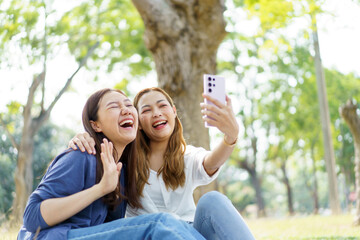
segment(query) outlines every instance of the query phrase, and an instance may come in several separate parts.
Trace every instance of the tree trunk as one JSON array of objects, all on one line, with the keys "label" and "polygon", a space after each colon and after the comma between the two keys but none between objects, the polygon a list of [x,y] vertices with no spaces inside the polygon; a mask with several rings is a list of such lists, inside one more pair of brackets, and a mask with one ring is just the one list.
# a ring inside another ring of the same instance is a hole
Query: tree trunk
[{"label": "tree trunk", "polygon": [[253,170],[251,170],[247,172],[249,173],[251,178],[251,182],[255,190],[256,196],[256,201],[258,209],[257,210],[257,217],[265,217],[266,215],[265,206],[262,194],[261,186],[260,181],[257,175],[257,172]]},{"label": "tree trunk", "polygon": [[243,161],[238,162],[238,166],[243,169],[247,171],[250,176],[251,183],[255,191],[256,202],[257,206],[257,217],[266,217],[265,205],[262,193],[261,185],[261,181],[258,177],[256,170],[256,165],[254,164],[249,164],[247,159]]},{"label": "tree trunk", "polygon": [[355,158],[355,176],[356,196],[356,214],[354,224],[359,225],[360,225],[360,119],[357,113],[356,114],[357,108],[357,107],[350,99],[346,104],[339,109],[341,115],[344,119],[349,127],[352,134],[354,140]]},{"label": "tree trunk", "polygon": [[[18,154],[17,166],[15,170],[15,177],[14,175],[15,183],[15,195],[12,208],[13,209],[12,218],[12,223],[14,226],[20,224],[24,212],[28,197],[32,191],[33,179],[33,170],[32,166],[33,160],[33,138],[34,136],[32,130],[26,124],[23,129],[21,141]],[[24,122],[29,122],[28,120]]]},{"label": "tree trunk", "polygon": [[319,206],[318,189],[318,184],[316,166],[314,148],[314,144],[312,144],[311,149],[312,162],[313,178],[313,189],[312,193],[313,203],[313,212],[314,214],[318,214],[319,210]]},{"label": "tree trunk", "polygon": [[293,201],[292,189],[290,183],[287,173],[286,166],[286,160],[284,160],[284,161],[281,165],[281,170],[283,174],[283,183],[285,184],[287,195],[287,202],[289,215],[293,215],[294,214]]},{"label": "tree trunk", "polygon": [[324,143],[325,160],[328,177],[329,198],[332,214],[339,214],[341,210],[339,198],[338,193],[338,188],[337,177],[335,169],[335,158],[332,140],[330,124],[330,119],[327,98],[325,81],[321,59],[319,45],[316,23],[315,16],[312,19],[314,23],[313,34],[313,39],[315,54],[315,58],[316,78],[317,82],[319,103]]}]

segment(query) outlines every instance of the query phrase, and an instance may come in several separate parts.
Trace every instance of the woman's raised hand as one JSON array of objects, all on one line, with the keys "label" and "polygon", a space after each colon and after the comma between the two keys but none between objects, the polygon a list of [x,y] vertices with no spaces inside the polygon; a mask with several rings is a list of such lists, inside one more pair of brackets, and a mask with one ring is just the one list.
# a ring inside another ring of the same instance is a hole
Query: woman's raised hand
[{"label": "woman's raised hand", "polygon": [[235,115],[233,111],[231,100],[227,95],[226,98],[226,105],[223,104],[219,101],[203,93],[203,97],[209,101],[210,101],[215,105],[202,103],[200,105],[202,110],[201,112],[203,116],[203,120],[208,123],[218,128],[224,135],[224,140],[230,144],[236,141],[238,136],[239,130],[239,126],[236,120]]},{"label": "woman's raised hand", "polygon": [[101,154],[100,154],[103,166],[103,174],[102,178],[99,183],[100,186],[103,191],[103,195],[105,195],[115,190],[118,184],[119,178],[121,172],[122,164],[121,162],[115,163],[113,155],[113,144],[106,139],[104,138],[103,142],[101,145]]}]

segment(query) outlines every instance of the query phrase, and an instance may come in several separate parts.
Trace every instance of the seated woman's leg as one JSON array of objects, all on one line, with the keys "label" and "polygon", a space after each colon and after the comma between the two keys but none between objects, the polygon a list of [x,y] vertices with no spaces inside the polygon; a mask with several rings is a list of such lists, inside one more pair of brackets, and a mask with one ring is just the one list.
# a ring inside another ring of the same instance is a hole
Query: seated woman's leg
[{"label": "seated woman's leg", "polygon": [[223,240],[227,239],[242,240],[255,239],[247,225],[239,213],[228,198],[224,195],[216,191],[212,191],[203,195],[200,199],[197,205],[193,227],[197,230],[208,240],[219,239]]},{"label": "seated woman's leg", "polygon": [[169,214],[163,213],[158,213],[154,214],[147,214],[135,217],[121,219],[95,226],[91,227],[70,230],[68,233],[68,240],[86,240],[90,239],[95,240],[120,240],[155,239],[181,240],[188,239],[195,239],[204,240],[204,238],[192,227],[184,221],[178,220]]}]

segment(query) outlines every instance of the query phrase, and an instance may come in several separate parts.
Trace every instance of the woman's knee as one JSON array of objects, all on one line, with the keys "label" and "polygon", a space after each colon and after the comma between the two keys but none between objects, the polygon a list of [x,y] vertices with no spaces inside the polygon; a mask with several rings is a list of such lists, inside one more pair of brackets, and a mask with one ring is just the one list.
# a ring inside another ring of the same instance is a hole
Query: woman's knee
[{"label": "woman's knee", "polygon": [[[208,210],[215,207],[219,207],[226,203],[226,202],[230,200],[224,195],[219,192],[215,191],[210,191],[212,192],[205,193],[199,200],[197,206],[197,208],[205,208],[205,210]],[[211,206],[210,208],[208,207]]]}]

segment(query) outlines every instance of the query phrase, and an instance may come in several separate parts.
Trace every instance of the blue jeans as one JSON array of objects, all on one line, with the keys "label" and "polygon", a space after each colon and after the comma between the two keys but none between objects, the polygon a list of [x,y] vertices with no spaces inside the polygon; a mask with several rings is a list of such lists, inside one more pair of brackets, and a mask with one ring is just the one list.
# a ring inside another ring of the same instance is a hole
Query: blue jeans
[{"label": "blue jeans", "polygon": [[213,240],[217,239],[226,240],[254,240],[255,238],[251,232],[247,225],[241,216],[228,198],[224,195],[216,191],[212,191],[205,194],[201,197],[197,205],[193,227],[199,232],[208,240]]},{"label": "blue jeans", "polygon": [[71,240],[114,240],[118,239],[125,240],[133,240],[142,239],[146,240],[153,239],[162,239],[175,240],[194,239],[205,240],[195,229],[185,222],[176,219],[169,214],[163,213],[157,213],[155,214],[147,214],[135,217],[118,219],[114,221],[91,227],[75,229],[70,230],[68,233],[68,239]]}]

